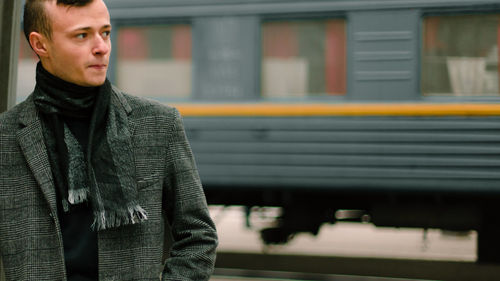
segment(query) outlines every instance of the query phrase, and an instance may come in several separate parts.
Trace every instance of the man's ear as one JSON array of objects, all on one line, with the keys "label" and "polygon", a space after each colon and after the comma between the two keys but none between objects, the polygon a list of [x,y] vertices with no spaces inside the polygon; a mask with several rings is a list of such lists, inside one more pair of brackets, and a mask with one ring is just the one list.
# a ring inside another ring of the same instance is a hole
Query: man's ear
[{"label": "man's ear", "polygon": [[37,32],[31,32],[29,35],[29,42],[32,48],[36,54],[40,57],[46,57],[48,56],[48,52],[47,43],[48,39],[43,35]]}]

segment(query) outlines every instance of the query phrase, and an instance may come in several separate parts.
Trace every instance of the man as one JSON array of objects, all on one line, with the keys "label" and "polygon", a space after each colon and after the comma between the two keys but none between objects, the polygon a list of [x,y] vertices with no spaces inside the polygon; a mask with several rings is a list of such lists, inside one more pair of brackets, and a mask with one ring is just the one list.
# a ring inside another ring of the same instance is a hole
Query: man
[{"label": "man", "polygon": [[108,10],[103,0],[26,0],[24,26],[26,37],[40,60],[37,66],[35,90],[25,101],[0,116],[0,251],[6,280],[73,280],[208,280],[214,266],[217,237],[214,224],[210,218],[198,174],[179,114],[175,109],[125,94],[110,85],[106,77],[111,49],[110,36],[111,28]]}]

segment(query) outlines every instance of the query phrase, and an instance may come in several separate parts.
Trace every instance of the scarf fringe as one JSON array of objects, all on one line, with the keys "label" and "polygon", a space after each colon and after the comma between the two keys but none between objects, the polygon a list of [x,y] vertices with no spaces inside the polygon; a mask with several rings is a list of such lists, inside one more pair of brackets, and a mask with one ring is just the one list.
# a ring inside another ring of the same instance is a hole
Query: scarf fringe
[{"label": "scarf fringe", "polygon": [[82,203],[83,202],[87,200],[88,194],[88,190],[86,189],[80,189],[76,190],[72,189],[69,189],[68,192],[68,202],[73,205]]},{"label": "scarf fringe", "polygon": [[124,225],[140,223],[148,219],[147,213],[140,205],[136,205],[127,208],[119,210],[105,211],[98,212],[94,214],[94,221],[91,226],[92,230],[97,231],[118,227]]}]

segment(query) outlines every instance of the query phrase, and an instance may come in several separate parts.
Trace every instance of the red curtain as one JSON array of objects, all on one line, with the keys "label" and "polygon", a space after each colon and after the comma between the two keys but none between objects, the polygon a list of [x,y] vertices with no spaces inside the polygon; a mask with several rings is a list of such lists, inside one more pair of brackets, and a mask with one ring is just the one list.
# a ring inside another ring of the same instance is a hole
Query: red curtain
[{"label": "red curtain", "polygon": [[263,30],[263,57],[285,58],[294,57],[298,55],[298,48],[297,35],[292,24],[287,22],[283,23],[267,23]]},{"label": "red curtain", "polygon": [[173,26],[172,53],[172,57],[176,59],[183,60],[190,60],[191,58],[192,39],[190,26],[184,25]]},{"label": "red curtain", "polygon": [[121,46],[118,49],[118,57],[121,59],[126,59],[143,60],[149,57],[149,50],[148,46],[149,42],[148,37],[147,39],[146,29],[136,28],[124,28],[119,31],[118,36],[118,46]]},{"label": "red curtain", "polygon": [[346,94],[346,41],[345,20],[331,20],[327,22],[326,31],[325,65],[326,87],[327,94],[338,95]]}]

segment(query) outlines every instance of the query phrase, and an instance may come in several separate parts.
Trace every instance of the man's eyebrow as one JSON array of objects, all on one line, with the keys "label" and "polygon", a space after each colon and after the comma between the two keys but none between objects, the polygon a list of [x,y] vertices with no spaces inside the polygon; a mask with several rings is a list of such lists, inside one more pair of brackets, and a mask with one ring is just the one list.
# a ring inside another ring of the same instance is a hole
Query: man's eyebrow
[{"label": "man's eyebrow", "polygon": [[[72,30],[72,32],[83,31],[89,31],[93,29],[93,28],[89,26],[85,26],[83,27],[78,27]],[[99,28],[100,29],[110,29],[111,27],[111,25],[110,24],[106,24]]]}]

